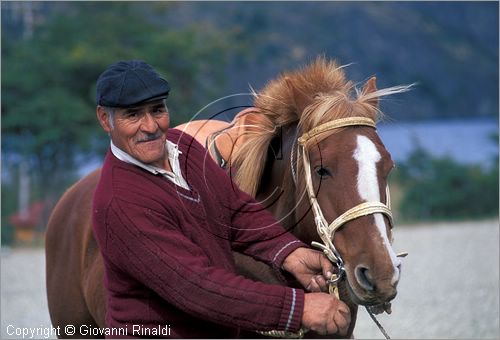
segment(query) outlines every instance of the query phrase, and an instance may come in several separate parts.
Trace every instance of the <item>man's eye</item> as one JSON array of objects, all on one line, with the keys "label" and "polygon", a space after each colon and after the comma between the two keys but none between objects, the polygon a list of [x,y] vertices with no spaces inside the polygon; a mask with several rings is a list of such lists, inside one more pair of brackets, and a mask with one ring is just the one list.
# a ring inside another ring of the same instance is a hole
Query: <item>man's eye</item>
[{"label": "man's eye", "polygon": [[126,113],[126,117],[131,118],[136,117],[138,116],[138,112],[136,111],[129,111]]},{"label": "man's eye", "polygon": [[164,107],[158,107],[153,110],[153,114],[160,115],[166,113],[166,108]]}]

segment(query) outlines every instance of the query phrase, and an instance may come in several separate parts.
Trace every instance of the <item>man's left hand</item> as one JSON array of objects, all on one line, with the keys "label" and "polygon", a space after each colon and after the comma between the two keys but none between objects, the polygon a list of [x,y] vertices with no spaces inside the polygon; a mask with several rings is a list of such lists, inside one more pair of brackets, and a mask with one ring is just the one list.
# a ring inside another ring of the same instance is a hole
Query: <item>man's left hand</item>
[{"label": "man's left hand", "polygon": [[332,263],[326,258],[322,252],[302,247],[291,252],[283,263],[283,269],[294,275],[296,279],[300,282],[305,289],[312,292],[327,291],[328,287],[326,281],[331,277],[334,270]]}]

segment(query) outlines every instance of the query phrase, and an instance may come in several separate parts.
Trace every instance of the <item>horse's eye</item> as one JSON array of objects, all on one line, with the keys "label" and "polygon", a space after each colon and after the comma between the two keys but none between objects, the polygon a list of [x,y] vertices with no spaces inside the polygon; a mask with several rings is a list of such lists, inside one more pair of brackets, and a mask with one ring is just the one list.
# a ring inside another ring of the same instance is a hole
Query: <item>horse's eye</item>
[{"label": "horse's eye", "polygon": [[316,174],[322,178],[330,177],[332,176],[331,172],[327,169],[323,167],[316,167],[315,170]]}]

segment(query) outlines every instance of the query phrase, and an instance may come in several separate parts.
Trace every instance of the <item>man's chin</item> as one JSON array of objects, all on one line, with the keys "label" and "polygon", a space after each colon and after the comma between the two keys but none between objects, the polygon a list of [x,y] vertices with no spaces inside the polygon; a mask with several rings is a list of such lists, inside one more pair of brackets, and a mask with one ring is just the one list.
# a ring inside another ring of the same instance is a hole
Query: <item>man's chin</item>
[{"label": "man's chin", "polygon": [[162,164],[166,157],[166,152],[165,148],[159,147],[154,147],[154,145],[143,145],[136,151],[136,158],[143,163],[151,165],[160,166],[158,165]]}]

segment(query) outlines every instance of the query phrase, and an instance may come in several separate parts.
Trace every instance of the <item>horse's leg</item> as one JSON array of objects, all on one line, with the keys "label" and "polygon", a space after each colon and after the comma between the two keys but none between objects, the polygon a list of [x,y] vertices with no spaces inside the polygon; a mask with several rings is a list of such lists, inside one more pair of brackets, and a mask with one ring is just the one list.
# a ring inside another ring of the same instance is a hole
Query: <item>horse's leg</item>
[{"label": "horse's leg", "polygon": [[[84,253],[82,246],[85,242],[85,229],[90,227],[90,217],[93,192],[99,176],[99,172],[94,172],[67,191],[53,210],[48,225],[46,235],[46,281],[49,312],[52,323],[55,327],[60,327],[60,338],[82,338],[78,331],[80,324],[95,327],[98,326],[89,310],[82,287],[82,269]],[[66,325],[74,325],[77,331],[73,336],[69,336],[63,332]],[[94,284],[102,286],[102,281]]]}]

